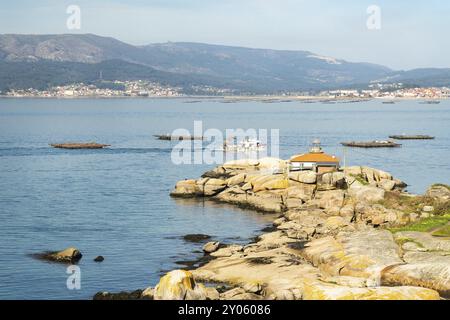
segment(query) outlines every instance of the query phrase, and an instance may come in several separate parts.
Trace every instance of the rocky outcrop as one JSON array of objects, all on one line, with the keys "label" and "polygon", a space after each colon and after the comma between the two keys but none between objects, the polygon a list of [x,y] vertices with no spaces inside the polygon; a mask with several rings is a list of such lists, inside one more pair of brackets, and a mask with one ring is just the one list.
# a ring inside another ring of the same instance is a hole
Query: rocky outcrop
[{"label": "rocky outcrop", "polygon": [[384,189],[373,186],[359,186],[361,187],[351,188],[349,190],[349,195],[354,198],[357,202],[367,203],[370,202],[372,203],[380,201],[384,199],[385,191]]},{"label": "rocky outcrop", "polygon": [[369,281],[376,281],[380,276],[380,271],[390,265],[402,263],[399,253],[399,249],[391,233],[386,230],[377,230],[369,228],[368,230],[340,233],[335,237],[327,237],[311,241],[302,252],[302,255],[312,264],[328,275],[335,276],[339,275],[365,278]]},{"label": "rocky outcrop", "polygon": [[[374,299],[379,300],[383,299],[406,300],[412,299],[429,300],[439,299],[439,294],[435,290],[414,286],[403,286],[391,287],[381,286],[379,282],[379,273],[383,266],[402,262],[398,253],[398,249],[389,232],[372,232],[368,230],[361,233],[361,240],[357,236],[345,235],[340,236],[336,239],[327,238],[312,241],[309,246],[285,236],[283,231],[272,232],[261,236],[258,242],[245,246],[242,251],[238,251],[228,256],[222,256],[193,271],[194,277],[200,281],[224,282],[237,287],[221,295],[220,299],[262,299],[276,299],[291,300],[302,299],[306,300],[313,299]],[[380,246],[376,252],[371,252],[368,240],[375,236],[376,244]],[[322,241],[321,246],[317,241]],[[313,253],[310,248],[315,248]]]},{"label": "rocky outcrop", "polygon": [[445,298],[450,298],[450,256],[432,252],[415,252],[413,253],[409,253],[405,256],[409,263],[404,264],[389,266],[382,271],[381,284],[391,286],[404,286],[404,285],[425,287],[433,289],[440,293],[441,296]]},{"label": "rocky outcrop", "polygon": [[204,197],[218,201],[237,205],[262,211],[282,213],[288,210],[300,210],[308,206],[315,206],[327,210],[329,214],[340,214],[349,216],[354,213],[354,202],[363,203],[375,203],[384,199],[386,190],[399,190],[403,184],[386,172],[366,167],[348,167],[343,171],[331,172],[320,174],[310,171],[299,171],[286,174],[277,173],[286,169],[286,165],[283,160],[272,158],[267,158],[259,160],[239,160],[226,163],[204,174],[200,180],[184,180],[177,183],[171,195],[175,197]]},{"label": "rocky outcrop", "polygon": [[[389,201],[413,197],[400,192],[407,185],[384,171],[366,167],[348,167],[343,171],[320,174],[309,171],[284,173],[285,161],[270,158],[262,160],[240,160],[227,163],[204,174],[201,179],[179,181],[171,195],[185,197],[199,197],[278,214],[270,231],[259,236],[251,243],[243,245],[208,242],[202,248],[208,261],[191,272],[179,270],[173,271],[163,276],[155,289],[149,288],[140,293],[140,297],[155,299],[244,299],[257,300],[261,299],[308,300],[312,299],[335,300],[387,299],[392,300],[435,300],[449,295],[450,240],[446,238],[437,238],[425,232],[390,232],[387,228],[401,226],[421,218],[435,214],[434,202],[428,201],[432,196],[442,202],[447,192],[441,188],[435,188],[429,193],[427,202],[406,212],[402,209],[402,205],[387,207]],[[199,282],[225,283],[230,287],[225,290],[206,287]],[[423,198],[414,198],[416,202]]]}]

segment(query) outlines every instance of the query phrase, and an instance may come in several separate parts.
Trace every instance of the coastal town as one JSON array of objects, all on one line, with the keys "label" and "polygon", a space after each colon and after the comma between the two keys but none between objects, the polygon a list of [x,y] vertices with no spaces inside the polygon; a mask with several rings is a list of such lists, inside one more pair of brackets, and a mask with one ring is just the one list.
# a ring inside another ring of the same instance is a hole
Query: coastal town
[{"label": "coastal town", "polygon": [[26,97],[47,98],[84,98],[95,97],[106,98],[129,97],[187,97],[191,96],[230,97],[249,97],[254,98],[261,97],[289,97],[289,99],[315,98],[324,99],[423,99],[437,99],[435,100],[448,99],[450,96],[450,87],[405,87],[403,83],[387,84],[371,84],[365,89],[346,89],[328,90],[317,92],[285,92],[260,95],[248,92],[240,92],[234,89],[220,88],[209,86],[193,86],[188,89],[181,87],[171,87],[160,83],[141,80],[134,80],[132,81],[100,81],[94,84],[77,83],[61,86],[55,86],[45,90],[39,90],[34,88],[20,89],[11,89],[8,91],[0,92],[0,97],[9,97],[22,98]]},{"label": "coastal town", "polygon": [[38,90],[33,88],[23,89],[13,89],[6,92],[0,92],[0,96],[2,95],[8,97],[16,97],[20,98],[25,97],[56,98],[98,97],[176,97],[181,95],[181,88],[165,86],[158,83],[141,80],[134,81],[123,81],[101,82],[98,84],[89,84],[79,83],[62,86],[58,86],[52,87],[46,90]]},{"label": "coastal town", "polygon": [[321,95],[334,97],[361,98],[380,98],[389,99],[402,98],[421,99],[419,98],[428,99],[446,99],[450,97],[450,88],[446,87],[424,87],[402,88],[402,84],[390,85],[376,84],[369,85],[369,88],[365,90],[358,90],[354,89],[326,91],[322,92]]}]

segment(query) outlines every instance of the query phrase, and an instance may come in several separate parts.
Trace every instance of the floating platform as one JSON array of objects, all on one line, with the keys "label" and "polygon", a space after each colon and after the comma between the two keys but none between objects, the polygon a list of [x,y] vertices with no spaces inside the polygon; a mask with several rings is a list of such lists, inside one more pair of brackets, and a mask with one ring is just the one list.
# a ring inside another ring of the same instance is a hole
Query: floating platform
[{"label": "floating platform", "polygon": [[49,145],[55,148],[68,149],[101,149],[107,147],[111,146],[110,145],[104,144],[99,144],[94,142],[91,142],[87,143],[67,143],[55,144],[51,144]]},{"label": "floating platform", "polygon": [[434,136],[424,135],[390,135],[389,138],[399,140],[431,140],[435,138]]},{"label": "floating platform", "polygon": [[349,142],[342,142],[341,144],[344,146],[352,147],[367,148],[372,148],[391,147],[399,147],[402,145],[391,141],[370,141],[366,142],[362,141],[353,141]]},{"label": "floating platform", "polygon": [[153,135],[159,140],[170,140],[168,141],[175,140],[204,140],[204,137],[192,136],[181,136],[163,135]]},{"label": "floating platform", "polygon": [[441,101],[437,100],[428,100],[420,102],[420,104],[440,104]]},{"label": "floating platform", "polygon": [[395,101],[383,101],[382,104],[395,104]]}]

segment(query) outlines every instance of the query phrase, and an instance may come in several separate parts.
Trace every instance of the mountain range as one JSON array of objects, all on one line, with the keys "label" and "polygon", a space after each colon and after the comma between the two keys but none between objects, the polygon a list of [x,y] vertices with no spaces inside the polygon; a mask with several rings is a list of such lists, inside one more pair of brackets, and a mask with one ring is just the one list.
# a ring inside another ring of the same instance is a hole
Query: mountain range
[{"label": "mountain range", "polygon": [[173,42],[136,46],[125,43],[113,38],[87,34],[32,35],[0,34],[0,91],[22,88],[44,89],[50,86],[67,84],[79,82],[90,83],[98,81],[100,73],[103,80],[149,80],[168,85],[181,87],[188,93],[193,86],[209,86],[249,93],[273,93],[289,91],[316,91],[328,89],[357,87],[362,89],[372,82],[386,83],[401,82],[413,86],[445,86],[450,84],[450,69],[417,69],[406,71],[393,70],[385,66],[368,63],[355,63],[320,55],[307,51],[259,49],[185,42]]}]

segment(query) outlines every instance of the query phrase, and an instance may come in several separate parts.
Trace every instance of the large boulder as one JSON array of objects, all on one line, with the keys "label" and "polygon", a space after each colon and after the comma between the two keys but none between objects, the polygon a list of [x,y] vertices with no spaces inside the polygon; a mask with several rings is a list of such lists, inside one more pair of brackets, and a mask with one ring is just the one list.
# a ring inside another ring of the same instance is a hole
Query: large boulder
[{"label": "large boulder", "polygon": [[286,167],[286,161],[278,158],[270,157],[267,157],[259,159],[258,168],[261,170],[266,170],[264,169],[273,170],[277,170],[281,168]]},{"label": "large boulder", "polygon": [[386,230],[381,230],[370,229],[362,231],[340,233],[336,238],[332,237],[327,237],[311,241],[301,253],[307,260],[326,274],[333,276],[340,275],[365,278],[369,283],[373,281],[377,284],[381,270],[388,266],[403,263],[399,255],[400,251],[390,232]]},{"label": "large boulder", "polygon": [[259,164],[259,160],[255,159],[237,159],[239,160],[234,160],[226,162],[222,166],[225,170],[229,169],[234,170],[238,170],[255,169]]},{"label": "large boulder", "polygon": [[[268,181],[261,185],[260,188],[263,190],[272,190],[287,189],[289,186],[289,181],[286,179],[282,177],[276,179]],[[259,190],[255,190],[255,192],[257,191]]]},{"label": "large boulder", "polygon": [[245,191],[236,186],[235,187],[229,188],[221,192],[212,198],[218,201],[232,204],[237,205],[241,207],[254,209],[265,212],[280,213],[285,211],[285,206],[283,196],[282,194],[278,194],[275,192],[279,190],[267,191],[260,191],[256,193]]},{"label": "large boulder", "polygon": [[449,201],[450,199],[450,186],[441,184],[436,184],[429,187],[426,192],[426,195],[440,201]]},{"label": "large boulder", "polygon": [[390,173],[380,170],[363,166],[361,169],[362,173],[366,178],[369,184],[375,184],[383,179],[388,180],[392,180],[392,176]]},{"label": "large boulder", "polygon": [[394,189],[399,190],[404,189],[407,185],[402,181],[394,178],[390,173],[380,170],[372,168],[366,167],[355,166],[351,167],[346,167],[344,171],[346,176],[347,185],[351,188],[360,187],[368,185],[373,186],[377,186],[387,191],[390,191]]},{"label": "large boulder", "polygon": [[309,184],[315,184],[317,180],[317,175],[315,172],[311,171],[299,171],[297,172],[290,172],[289,175],[289,179],[302,183]]},{"label": "large boulder", "polygon": [[346,175],[353,176],[358,176],[362,175],[362,170],[361,166],[349,166],[351,167],[347,167],[343,168],[343,169],[346,174]]},{"label": "large boulder", "polygon": [[356,221],[364,221],[371,224],[375,226],[379,226],[383,224],[404,224],[406,218],[407,220],[406,222],[409,222],[409,217],[407,217],[403,217],[406,215],[401,211],[386,208],[382,205],[377,203],[373,204],[364,203],[360,202],[355,207],[355,214]]},{"label": "large boulder", "polygon": [[316,185],[312,184],[296,183],[292,183],[294,182],[290,181],[290,186],[287,190],[288,198],[293,198],[300,199],[305,202],[311,200],[313,197],[316,189]]},{"label": "large boulder", "polygon": [[338,188],[342,189],[346,187],[346,182],[345,177],[343,172],[335,171],[337,172],[328,172],[321,175],[319,180],[318,181],[318,188],[323,190],[327,190],[331,189]]},{"label": "large boulder", "polygon": [[226,182],[228,187],[229,187],[242,184],[245,181],[246,173],[240,173],[234,176],[229,178]]},{"label": "large boulder", "polygon": [[[406,252],[403,257],[407,264],[403,264],[390,266],[382,271],[381,283],[384,285],[395,285],[393,286],[405,285],[420,286],[436,290],[445,298],[450,298],[450,267],[450,257],[447,252],[422,252],[422,248],[419,246],[410,251]],[[412,246],[404,246],[404,248],[412,248]],[[407,242],[416,245],[414,242]]]},{"label": "large boulder", "polygon": [[191,272],[183,270],[173,270],[162,277],[157,285],[154,290],[154,300],[207,300],[207,292],[206,288],[202,285],[196,283],[193,276]]},{"label": "large boulder", "polygon": [[374,186],[360,186],[362,187],[354,188],[350,188],[349,191],[349,195],[354,198],[357,202],[366,202],[370,203],[373,202],[377,202],[383,200],[385,195],[385,190]]},{"label": "large boulder", "polygon": [[319,191],[315,193],[315,197],[313,202],[323,209],[327,209],[333,207],[341,208],[344,204],[345,192],[342,190],[337,189],[339,190]]},{"label": "large boulder", "polygon": [[213,179],[208,179],[204,185],[203,186],[203,195],[206,196],[211,196],[215,195],[223,190],[227,187],[227,182],[224,180],[211,178]]},{"label": "large boulder", "polygon": [[204,173],[201,177],[204,178],[211,178],[222,179],[226,179],[235,174],[237,172],[231,169],[227,169],[221,166],[219,166],[217,167]]},{"label": "large boulder", "polygon": [[267,190],[285,189],[289,187],[289,181],[282,175],[275,175],[269,174],[267,175],[262,175],[249,177],[248,182],[250,182],[252,186],[253,191],[255,192]]},{"label": "large boulder", "polygon": [[386,191],[393,191],[396,186],[396,182],[393,180],[382,179],[380,182],[378,182],[377,186],[385,190]]}]

